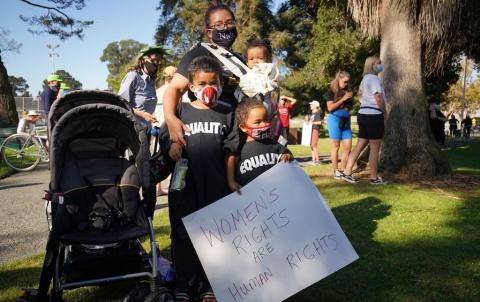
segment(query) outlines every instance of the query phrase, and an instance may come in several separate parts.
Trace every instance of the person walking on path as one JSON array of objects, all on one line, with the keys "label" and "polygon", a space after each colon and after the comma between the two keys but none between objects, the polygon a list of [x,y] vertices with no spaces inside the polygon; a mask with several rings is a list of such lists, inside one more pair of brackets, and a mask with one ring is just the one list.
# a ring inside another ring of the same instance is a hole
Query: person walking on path
[{"label": "person walking on path", "polygon": [[338,160],[338,154],[341,142],[343,146],[343,154],[341,160],[341,164],[345,169],[352,145],[352,133],[350,125],[350,116],[349,111],[353,105],[352,99],[353,93],[348,90],[348,85],[350,77],[349,73],[345,71],[339,71],[331,82],[330,88],[324,95],[329,113],[327,119],[327,127],[330,139],[332,143],[331,150],[331,156],[334,178],[340,180],[344,173],[339,169]]},{"label": "person walking on path", "polygon": [[310,121],[312,125],[311,143],[310,144],[312,156],[312,165],[316,165],[320,163],[319,158],[317,147],[320,127],[323,123],[321,115],[320,104],[318,101],[315,100],[309,103],[311,111]]},{"label": "person walking on path", "polygon": [[159,47],[149,47],[141,50],[134,65],[130,67],[128,72],[123,79],[118,94],[121,96],[131,105],[138,122],[150,130],[153,123],[157,123],[158,121],[154,115],[157,99],[155,88],[155,84],[156,76],[163,51],[163,48]]},{"label": "person walking on path", "polygon": [[[283,127],[282,135],[284,139],[288,141],[289,127],[290,116],[290,112],[293,108],[297,100],[293,98],[285,96],[281,96],[279,100],[278,110],[280,119]],[[287,145],[286,143],[285,146]]]},{"label": "person walking on path", "polygon": [[463,130],[463,136],[465,141],[468,142],[470,137],[470,134],[472,126],[472,120],[468,114],[467,115],[466,117],[461,123]]},{"label": "person walking on path", "polygon": [[[189,88],[188,73],[188,67],[195,58],[203,56],[209,56],[221,63],[212,53],[200,44],[188,51],[183,57],[172,80],[165,93],[164,104],[164,110],[165,118],[172,141],[185,145],[184,132],[189,132],[190,130],[176,115],[176,109],[181,97]],[[229,51],[237,36],[237,26],[234,14],[228,6],[223,4],[211,4],[206,11],[204,19],[205,25],[205,32],[208,42]],[[233,94],[238,86],[238,82],[233,76],[229,76],[224,72],[222,79],[223,85],[222,92],[220,96],[221,100],[230,104],[233,110],[238,102]],[[245,59],[239,54],[234,53],[232,54],[245,63]]]},{"label": "person walking on path", "polygon": [[47,79],[47,85],[45,85],[43,90],[41,94],[41,101],[43,105],[43,110],[44,110],[47,117],[48,117],[48,113],[50,110],[50,108],[53,103],[57,98],[59,91],[59,87],[62,80],[61,79],[57,74],[50,74]]},{"label": "person walking on path", "polygon": [[370,146],[369,158],[370,176],[370,184],[383,184],[387,183],[378,174],[378,165],[380,149],[384,133],[384,122],[386,115],[386,99],[383,85],[378,76],[383,70],[383,66],[381,61],[376,55],[366,58],[362,81],[360,85],[361,100],[361,104],[357,120],[359,127],[358,142],[354,149],[349,155],[345,171],[342,179],[350,183],[356,183],[358,180],[352,176],[352,170],[362,150],[368,145]]}]

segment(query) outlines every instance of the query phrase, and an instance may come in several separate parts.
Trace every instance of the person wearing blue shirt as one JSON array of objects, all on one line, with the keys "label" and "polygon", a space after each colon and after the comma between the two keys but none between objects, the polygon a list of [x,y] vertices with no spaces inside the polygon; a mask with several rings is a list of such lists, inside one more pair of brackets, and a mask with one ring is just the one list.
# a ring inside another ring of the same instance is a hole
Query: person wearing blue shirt
[{"label": "person wearing blue shirt", "polygon": [[41,101],[43,105],[43,109],[45,112],[47,116],[51,106],[56,99],[59,91],[60,82],[62,81],[60,77],[56,74],[52,74],[48,76],[47,81],[47,85],[45,86],[43,91],[41,95]]}]

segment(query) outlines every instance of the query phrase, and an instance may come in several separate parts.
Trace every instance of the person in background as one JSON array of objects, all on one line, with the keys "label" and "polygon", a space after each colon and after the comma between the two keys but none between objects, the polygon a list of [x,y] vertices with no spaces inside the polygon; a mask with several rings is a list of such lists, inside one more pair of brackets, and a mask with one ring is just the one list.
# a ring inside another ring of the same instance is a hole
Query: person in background
[{"label": "person in background", "polygon": [[453,137],[455,136],[455,133],[458,127],[457,128],[458,121],[455,116],[456,115],[452,114],[448,122],[449,122],[449,124],[450,136]]},{"label": "person in background", "polygon": [[50,108],[53,103],[57,98],[59,90],[59,87],[62,80],[61,79],[57,74],[50,74],[47,79],[47,85],[45,85],[43,90],[41,94],[41,101],[43,105],[43,110],[44,110],[47,117],[50,110]]},{"label": "person in background", "polygon": [[343,145],[343,154],[341,160],[341,164],[345,169],[352,146],[352,133],[350,125],[350,116],[349,111],[353,105],[352,99],[353,93],[348,90],[348,85],[350,77],[349,73],[345,71],[339,71],[331,82],[330,88],[324,95],[329,113],[327,120],[327,127],[330,139],[332,143],[331,150],[331,156],[334,178],[340,180],[344,173],[339,169],[338,162],[338,154],[340,147],[341,141]]},{"label": "person in background", "polygon": [[360,102],[361,104],[357,119],[359,127],[358,142],[354,149],[350,154],[348,160],[342,179],[347,182],[355,184],[358,180],[352,176],[352,170],[363,149],[368,145],[370,146],[369,158],[370,178],[370,184],[375,185],[381,185],[386,183],[378,173],[378,165],[380,149],[384,133],[384,122],[386,115],[386,99],[383,84],[377,75],[383,71],[383,66],[381,60],[376,56],[371,56],[366,59],[364,67],[363,78],[360,87],[361,98]]},{"label": "person in background", "polygon": [[428,113],[429,111],[429,120],[433,135],[437,143],[441,145],[445,145],[445,123],[447,120],[444,114],[442,113],[439,101],[431,98]]},{"label": "person in background", "polygon": [[[290,117],[290,112],[293,108],[297,100],[293,98],[285,96],[280,96],[279,101],[278,109],[279,115],[283,128],[282,135],[285,140],[288,140],[288,135],[290,131],[289,127]],[[287,143],[285,143],[286,147]]]},{"label": "person in background", "polygon": [[121,96],[131,105],[138,122],[144,126],[150,131],[153,123],[159,123],[154,113],[156,107],[157,99],[155,88],[155,82],[159,64],[162,58],[163,48],[159,47],[149,47],[141,50],[134,65],[130,67],[128,72],[123,79],[118,94]]},{"label": "person in background", "polygon": [[17,134],[27,134],[29,135],[34,133],[35,129],[35,123],[40,119],[40,115],[37,111],[33,110],[31,110],[27,112],[22,112],[22,117],[19,122],[17,128]]},{"label": "person in background", "polygon": [[470,134],[472,126],[472,120],[468,114],[467,115],[466,117],[461,123],[463,130],[463,135],[464,139],[468,142],[469,138],[470,138]]},{"label": "person in background", "polygon": [[315,100],[309,103],[311,112],[310,119],[312,126],[311,142],[310,144],[312,156],[312,165],[316,165],[320,163],[319,156],[317,148],[319,133],[320,127],[323,123],[321,114],[320,103]]}]

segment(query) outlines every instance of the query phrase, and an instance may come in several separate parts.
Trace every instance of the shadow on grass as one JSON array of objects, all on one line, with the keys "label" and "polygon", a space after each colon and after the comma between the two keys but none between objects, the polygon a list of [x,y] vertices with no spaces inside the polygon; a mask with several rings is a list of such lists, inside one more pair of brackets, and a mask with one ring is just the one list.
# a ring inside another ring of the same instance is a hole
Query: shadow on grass
[{"label": "shadow on grass", "polygon": [[480,293],[480,238],[478,230],[480,223],[480,199],[476,195],[464,199],[461,207],[457,208],[455,220],[439,223],[452,230],[446,235],[437,237],[426,234],[402,241],[376,241],[375,236],[378,221],[390,215],[391,206],[383,203],[377,197],[367,197],[354,203],[334,208],[333,211],[344,231],[359,255],[359,260],[287,300],[304,302],[315,301],[479,301]]}]

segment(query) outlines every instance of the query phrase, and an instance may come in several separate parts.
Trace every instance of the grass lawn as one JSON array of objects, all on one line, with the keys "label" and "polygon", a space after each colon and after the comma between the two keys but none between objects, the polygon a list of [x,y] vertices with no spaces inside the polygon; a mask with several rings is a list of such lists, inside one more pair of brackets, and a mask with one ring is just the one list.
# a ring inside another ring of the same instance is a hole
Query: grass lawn
[{"label": "grass lawn", "polygon": [[0,163],[0,179],[4,178],[14,173],[14,170],[7,166],[2,160]]},{"label": "grass lawn", "polygon": [[[452,176],[416,183],[391,183],[385,186],[371,186],[365,181],[352,185],[332,180],[330,167],[326,165],[305,168],[329,204],[338,220],[360,257],[357,261],[289,299],[288,301],[449,301],[480,301],[480,295],[480,210],[480,178],[465,175],[480,175],[480,163],[477,157],[480,152],[480,140],[468,146],[444,150],[455,172]],[[34,287],[38,281],[42,256],[36,256],[22,261],[0,266],[0,301],[16,301],[22,287]],[[70,291],[65,296],[65,301],[82,301],[103,300],[107,297],[116,298],[121,297],[122,287],[110,286],[102,289],[93,288]],[[167,211],[157,213],[155,221],[158,241],[164,252],[168,253],[169,240],[168,235],[169,229]],[[291,146],[295,156],[309,155],[309,147]],[[326,139],[321,139],[319,145],[321,153],[328,153],[329,144]]]}]

